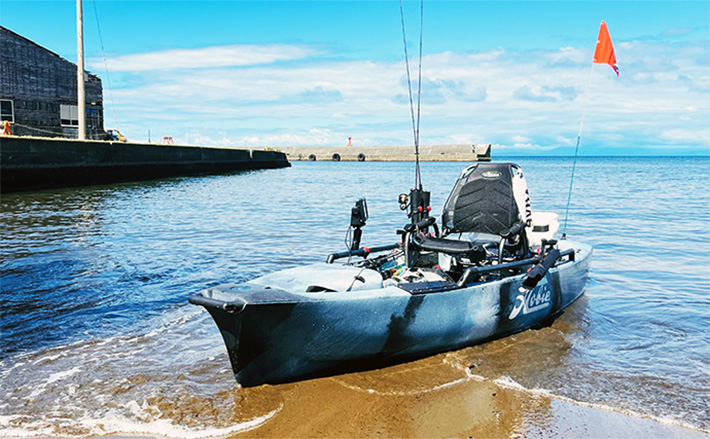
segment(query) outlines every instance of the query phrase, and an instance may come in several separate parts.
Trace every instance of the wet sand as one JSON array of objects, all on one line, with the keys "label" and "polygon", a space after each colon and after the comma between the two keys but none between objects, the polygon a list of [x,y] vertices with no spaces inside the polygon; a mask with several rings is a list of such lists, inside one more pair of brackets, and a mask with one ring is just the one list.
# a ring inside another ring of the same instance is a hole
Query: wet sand
[{"label": "wet sand", "polygon": [[[61,407],[53,407],[50,417],[40,400],[66,390],[66,383],[58,378],[66,372],[53,373],[44,389],[35,389],[35,396],[28,399],[35,408],[9,422],[10,430],[0,431],[0,438],[17,436],[133,438],[140,437],[196,438],[209,437],[248,438],[653,438],[710,438],[710,432],[698,429],[681,417],[664,418],[624,409],[616,394],[624,389],[601,393],[602,398],[591,400],[576,396],[574,383],[564,383],[554,371],[565,367],[569,357],[574,355],[574,344],[566,339],[580,321],[578,307],[549,327],[528,331],[487,343],[388,367],[285,384],[240,388],[235,381],[225,353],[173,376],[144,371],[123,379],[80,381],[74,388],[74,397],[84,401],[86,409],[62,411]],[[88,417],[84,414],[95,403],[104,407]],[[33,361],[45,368],[52,361],[43,357]],[[639,385],[637,391],[643,394],[648,390]],[[598,387],[605,380],[601,379],[591,384]],[[68,378],[81,379],[77,373]]]},{"label": "wet sand", "polygon": [[451,367],[450,374],[442,373],[441,364],[451,360],[449,353],[412,363],[373,371],[278,386],[240,390],[247,394],[276,392],[282,399],[282,408],[274,417],[255,428],[230,436],[234,438],[307,437],[439,438],[450,437],[470,438],[549,437],[574,438],[584,437],[709,438],[707,433],[632,414],[625,414],[577,403],[568,399],[519,388],[512,382],[491,381],[468,373],[464,378],[456,367]]},{"label": "wet sand", "polygon": [[[577,321],[573,316],[559,320],[551,327],[525,332],[488,343],[385,368],[278,385],[240,388],[235,384],[229,368],[222,369],[216,384],[213,368],[191,372],[191,380],[200,382],[200,375],[224,390],[196,396],[198,392],[147,400],[156,417],[170,422],[162,428],[154,422],[148,434],[154,437],[304,438],[649,438],[710,438],[710,432],[700,430],[680,419],[664,419],[628,410],[602,402],[590,403],[547,390],[552,369],[563,366],[571,345],[565,338]],[[509,377],[527,377],[527,388]],[[139,432],[133,431],[131,436],[120,434],[112,437],[135,437]]]},{"label": "wet sand", "polygon": [[[232,430],[232,434],[219,434],[219,430],[204,431],[206,436],[236,438],[553,438],[709,438],[710,434],[672,422],[595,406],[539,391],[526,389],[507,379],[490,380],[461,369],[452,352],[388,368],[280,385],[231,390],[214,396],[225,400],[212,404],[199,398],[182,401],[173,405],[164,400],[160,406],[164,413],[183,426],[204,422],[206,417],[217,416],[224,432]],[[164,431],[141,437],[171,437],[171,433]],[[202,437],[198,429],[182,437]],[[116,438],[137,437],[119,434],[107,437]],[[179,411],[191,414],[181,419]]]}]

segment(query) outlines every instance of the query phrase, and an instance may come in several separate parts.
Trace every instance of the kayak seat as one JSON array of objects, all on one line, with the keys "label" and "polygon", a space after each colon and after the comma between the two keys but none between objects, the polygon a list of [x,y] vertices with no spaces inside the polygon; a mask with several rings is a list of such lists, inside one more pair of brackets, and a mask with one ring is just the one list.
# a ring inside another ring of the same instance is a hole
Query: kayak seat
[{"label": "kayak seat", "polygon": [[464,171],[456,183],[444,207],[442,218],[443,227],[451,233],[461,233],[478,232],[498,235],[503,230],[512,227],[515,222],[519,221],[520,215],[513,192],[513,165],[509,163],[479,163],[471,166]]},{"label": "kayak seat", "polygon": [[502,261],[504,250],[513,257],[523,256],[527,251],[526,225],[529,208],[526,185],[522,176],[522,171],[517,165],[510,163],[475,163],[462,172],[445,204],[441,219],[444,237],[454,233],[467,234],[472,247],[476,245],[497,244],[499,248],[499,261]]}]

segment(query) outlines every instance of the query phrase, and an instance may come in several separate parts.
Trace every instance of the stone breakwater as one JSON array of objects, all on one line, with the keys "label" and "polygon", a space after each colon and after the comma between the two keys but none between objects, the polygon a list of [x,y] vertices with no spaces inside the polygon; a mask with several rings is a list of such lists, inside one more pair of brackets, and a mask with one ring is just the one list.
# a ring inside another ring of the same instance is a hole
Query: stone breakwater
[{"label": "stone breakwater", "polygon": [[[331,147],[319,146],[307,147],[277,147],[278,151],[284,152],[290,161],[415,161],[414,147],[410,145],[405,146],[349,146]],[[420,161],[456,161],[467,162],[491,160],[491,144],[473,145],[420,145]]]}]

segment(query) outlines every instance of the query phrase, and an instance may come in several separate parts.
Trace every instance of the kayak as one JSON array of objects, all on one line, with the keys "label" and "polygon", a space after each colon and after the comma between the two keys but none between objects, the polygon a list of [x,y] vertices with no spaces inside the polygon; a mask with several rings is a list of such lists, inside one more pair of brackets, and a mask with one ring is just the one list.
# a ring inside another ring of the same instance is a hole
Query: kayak
[{"label": "kayak", "polygon": [[360,247],[360,237],[368,216],[365,199],[358,200],[351,216],[352,239],[346,252],[331,253],[324,262],[282,270],[240,284],[230,283],[204,289],[188,298],[191,303],[203,306],[212,316],[223,338],[237,382],[244,387],[279,383],[390,364],[480,343],[550,323],[583,293],[588,279],[592,250],[590,245],[556,238],[557,214],[532,211],[521,167],[511,163],[476,163],[464,169],[449,196],[440,219],[429,216],[429,193],[417,188],[399,198],[400,207],[408,212],[409,222],[397,233],[401,240],[373,248]]}]

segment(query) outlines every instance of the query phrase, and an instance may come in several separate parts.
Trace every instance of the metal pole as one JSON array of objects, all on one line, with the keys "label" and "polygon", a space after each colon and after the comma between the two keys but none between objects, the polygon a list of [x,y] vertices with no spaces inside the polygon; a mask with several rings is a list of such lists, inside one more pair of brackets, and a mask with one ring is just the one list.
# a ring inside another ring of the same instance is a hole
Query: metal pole
[{"label": "metal pole", "polygon": [[78,52],[77,69],[77,80],[78,124],[78,140],[86,140],[86,103],[84,81],[84,64],[83,31],[82,0],[76,0],[77,16],[77,48]]}]

